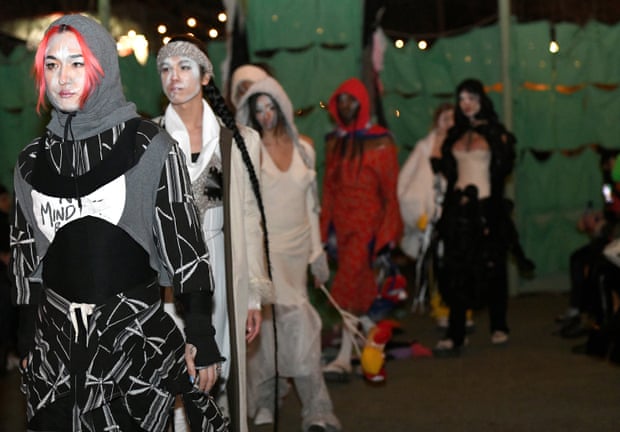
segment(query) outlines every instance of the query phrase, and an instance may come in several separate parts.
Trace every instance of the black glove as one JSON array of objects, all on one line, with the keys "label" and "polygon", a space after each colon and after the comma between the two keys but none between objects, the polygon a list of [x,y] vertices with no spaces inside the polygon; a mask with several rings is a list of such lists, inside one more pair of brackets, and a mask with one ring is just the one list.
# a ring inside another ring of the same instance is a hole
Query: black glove
[{"label": "black glove", "polygon": [[519,272],[524,275],[531,275],[535,270],[536,266],[534,262],[526,256],[520,245],[514,247],[512,252],[516,262]]}]

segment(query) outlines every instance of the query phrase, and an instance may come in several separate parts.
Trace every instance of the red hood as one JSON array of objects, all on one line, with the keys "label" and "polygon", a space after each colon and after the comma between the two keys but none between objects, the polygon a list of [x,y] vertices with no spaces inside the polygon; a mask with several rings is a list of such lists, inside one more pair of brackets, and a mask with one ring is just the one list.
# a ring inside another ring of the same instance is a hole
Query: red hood
[{"label": "red hood", "polygon": [[[350,132],[366,128],[370,119],[370,109],[369,96],[365,86],[358,78],[350,78],[341,84],[329,99],[328,109],[340,129]],[[360,102],[360,111],[357,119],[353,124],[346,126],[342,123],[338,114],[337,105],[337,99],[339,95],[345,93],[350,94]]]},{"label": "red hood", "polygon": [[[333,93],[329,100],[328,109],[332,117],[336,121],[339,130],[349,133],[360,131],[365,131],[372,135],[382,135],[388,132],[386,129],[380,126],[370,124],[370,103],[368,91],[363,83],[357,78],[350,78],[342,83]],[[358,116],[355,122],[347,126],[342,123],[338,114],[337,103],[338,96],[344,93],[350,94],[360,102],[360,108]]]}]

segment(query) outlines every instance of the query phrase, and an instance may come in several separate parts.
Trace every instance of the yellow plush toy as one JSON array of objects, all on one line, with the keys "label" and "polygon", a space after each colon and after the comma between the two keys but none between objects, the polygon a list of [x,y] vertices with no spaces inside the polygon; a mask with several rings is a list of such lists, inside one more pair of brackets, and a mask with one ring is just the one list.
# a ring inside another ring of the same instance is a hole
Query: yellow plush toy
[{"label": "yellow plush toy", "polygon": [[417,226],[420,231],[424,231],[426,228],[428,224],[428,215],[425,213],[424,213],[418,218],[417,225]]},{"label": "yellow plush toy", "polygon": [[384,367],[385,359],[385,345],[392,338],[393,330],[399,324],[391,320],[383,320],[369,330],[364,348],[361,355],[361,365],[364,376],[368,381],[376,383],[385,381],[386,376]]}]

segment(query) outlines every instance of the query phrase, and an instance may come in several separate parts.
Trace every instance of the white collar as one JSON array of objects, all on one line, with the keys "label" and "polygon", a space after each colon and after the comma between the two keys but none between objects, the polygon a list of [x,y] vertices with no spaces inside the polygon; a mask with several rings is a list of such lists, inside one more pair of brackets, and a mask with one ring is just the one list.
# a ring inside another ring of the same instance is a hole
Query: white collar
[{"label": "white collar", "polygon": [[200,175],[210,160],[214,152],[218,151],[220,134],[220,125],[216,117],[211,108],[203,98],[202,101],[203,107],[202,130],[202,147],[198,159],[192,163],[192,159],[189,135],[183,122],[170,103],[167,107],[164,116],[164,122],[165,128],[168,132],[178,143],[185,156],[186,162],[191,182],[195,181]]}]

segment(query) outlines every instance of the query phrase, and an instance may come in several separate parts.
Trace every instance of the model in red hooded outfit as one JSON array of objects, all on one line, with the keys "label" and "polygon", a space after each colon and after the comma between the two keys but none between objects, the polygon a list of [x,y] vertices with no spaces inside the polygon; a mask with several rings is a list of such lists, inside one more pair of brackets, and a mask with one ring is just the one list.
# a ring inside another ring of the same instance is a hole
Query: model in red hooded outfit
[{"label": "model in red hooded outfit", "polygon": [[[335,301],[344,309],[356,315],[364,315],[377,295],[377,285],[372,265],[380,254],[389,253],[399,240],[403,229],[397,197],[397,183],[399,168],[397,157],[397,148],[388,129],[370,123],[370,105],[368,93],[361,80],[351,78],[340,85],[330,98],[328,109],[338,127],[326,137],[326,168],[324,178],[321,217],[321,232],[324,243],[332,233],[336,239],[338,268],[331,287],[331,293]],[[342,377],[350,372],[351,335],[343,325],[343,335],[341,348],[337,358],[323,369],[327,378]]]}]

